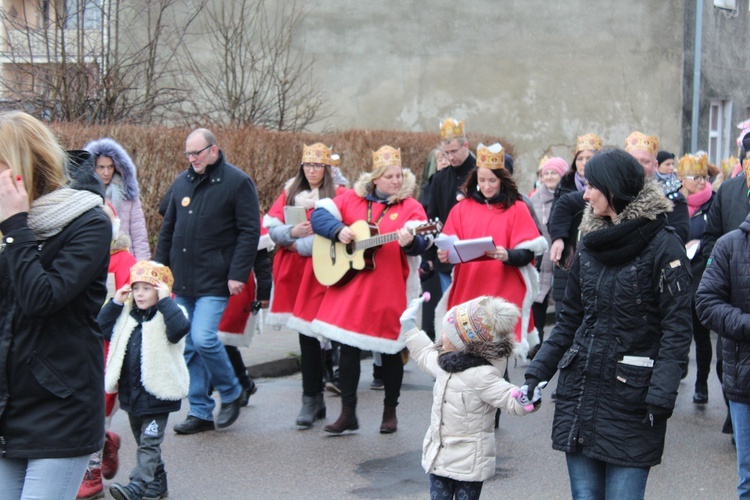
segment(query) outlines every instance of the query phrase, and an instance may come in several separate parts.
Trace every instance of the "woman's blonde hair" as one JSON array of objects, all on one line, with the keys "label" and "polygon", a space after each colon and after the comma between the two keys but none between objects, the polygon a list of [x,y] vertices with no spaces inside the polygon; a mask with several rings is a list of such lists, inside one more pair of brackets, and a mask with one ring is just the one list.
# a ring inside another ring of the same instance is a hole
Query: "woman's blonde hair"
[{"label": "woman's blonde hair", "polygon": [[15,176],[21,175],[28,194],[30,203],[42,196],[62,187],[67,184],[67,177],[65,167],[67,156],[48,127],[35,118],[25,113],[17,111],[0,113],[0,162],[8,166]]}]

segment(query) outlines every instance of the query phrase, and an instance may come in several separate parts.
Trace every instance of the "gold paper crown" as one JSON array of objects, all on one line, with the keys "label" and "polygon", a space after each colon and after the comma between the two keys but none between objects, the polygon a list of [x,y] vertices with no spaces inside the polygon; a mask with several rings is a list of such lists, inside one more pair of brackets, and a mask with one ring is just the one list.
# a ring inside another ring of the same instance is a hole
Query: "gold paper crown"
[{"label": "gold paper crown", "polygon": [[696,176],[708,176],[708,163],[706,155],[692,155],[686,154],[678,161],[677,170],[677,177]]},{"label": "gold paper crown", "polygon": [[402,165],[401,161],[400,150],[387,145],[380,147],[377,151],[372,153],[373,161],[373,171],[386,167],[393,166],[401,167]]},{"label": "gold paper crown", "polygon": [[171,291],[174,280],[170,268],[156,262],[143,260],[138,262],[131,267],[130,274],[130,283],[140,282],[144,282],[156,285],[158,281],[165,282]]},{"label": "gold paper crown", "polygon": [[722,161],[721,166],[723,174],[725,179],[728,179],[738,162],[737,158],[733,156],[729,156],[731,157]]},{"label": "gold paper crown", "polygon": [[577,136],[577,141],[575,153],[585,150],[598,151],[602,151],[603,142],[601,138],[597,135],[593,133],[589,133],[582,136]]},{"label": "gold paper crown", "polygon": [[746,173],[747,179],[748,177],[748,181],[750,184],[750,177],[747,173],[750,169],[750,159],[746,158],[742,160],[742,163],[743,169]]},{"label": "gold paper crown", "polygon": [[549,156],[545,154],[541,159],[539,163],[538,170],[541,170],[546,162],[549,160]]},{"label": "gold paper crown", "polygon": [[625,149],[628,153],[639,150],[649,152],[655,156],[657,155],[659,147],[659,142],[657,136],[647,136],[639,131],[635,131],[628,136],[625,142]]},{"label": "gold paper crown", "polygon": [[503,147],[499,143],[495,143],[488,147],[487,147],[480,143],[477,149],[476,167],[481,168],[485,168],[493,170],[505,168],[504,167],[505,156]]},{"label": "gold paper crown", "polygon": [[339,155],[335,153],[331,154],[331,166],[333,166],[337,167],[341,165],[341,160],[340,155]]},{"label": "gold paper crown", "polygon": [[465,138],[464,125],[464,121],[458,121],[452,118],[448,118],[440,124],[440,136],[441,140],[445,141],[449,141],[458,138]]},{"label": "gold paper crown", "polygon": [[321,143],[316,143],[310,146],[304,145],[301,163],[315,163],[333,166],[331,155],[332,155],[332,149],[327,147]]}]

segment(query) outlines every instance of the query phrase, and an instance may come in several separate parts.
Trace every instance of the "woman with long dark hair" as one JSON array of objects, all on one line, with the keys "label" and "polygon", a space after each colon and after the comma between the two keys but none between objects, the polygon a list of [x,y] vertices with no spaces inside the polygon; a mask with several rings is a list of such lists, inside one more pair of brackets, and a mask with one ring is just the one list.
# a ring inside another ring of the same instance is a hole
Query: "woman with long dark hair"
[{"label": "woman with long dark hair", "polygon": [[655,181],[646,179],[643,167],[624,150],[610,150],[594,155],[585,168],[587,187],[584,195],[587,205],[581,225],[584,236],[573,260],[563,303],[564,312],[526,371],[526,381],[529,393],[542,381],[550,380],[559,370],[552,436],[554,449],[565,452],[573,498],[643,498],[650,468],[660,462],[664,446],[667,420],[672,414],[683,367],[687,364],[691,338],[691,276],[683,242],[667,224],[666,215],[672,205]]},{"label": "woman with long dark hair", "polygon": [[[345,188],[337,187],[332,175],[332,150],[321,143],[310,146],[304,145],[300,167],[295,178],[288,181],[283,191],[264,218],[264,226],[268,228],[271,239],[278,245],[273,266],[273,290],[266,322],[279,328],[286,326],[299,332],[303,389],[303,405],[295,424],[302,429],[310,428],[315,420],[325,417],[326,411],[323,395],[323,367],[320,340],[311,330],[309,325],[315,317],[319,305],[326,290],[313,276],[311,257],[313,232],[309,219],[317,201],[327,198],[332,198]],[[288,220],[293,214],[289,207],[302,213],[301,220]]]},{"label": "woman with long dark hair", "polygon": [[[501,145],[496,143],[488,148],[480,144],[477,150],[477,168],[470,174],[464,187],[466,197],[451,209],[443,230],[443,235],[454,235],[462,240],[492,236],[496,248],[479,259],[459,263],[454,267],[452,283],[443,300],[447,305],[442,311],[483,295],[502,298],[516,305],[521,311],[521,318],[516,327],[516,340],[519,344],[519,354],[524,358],[529,349],[538,343],[531,315],[531,305],[538,292],[538,274],[533,264],[534,255],[541,255],[548,247],[547,241],[540,233],[510,173],[505,167],[505,155]],[[447,250],[438,250],[438,256],[441,262],[448,262],[450,258]]]}]

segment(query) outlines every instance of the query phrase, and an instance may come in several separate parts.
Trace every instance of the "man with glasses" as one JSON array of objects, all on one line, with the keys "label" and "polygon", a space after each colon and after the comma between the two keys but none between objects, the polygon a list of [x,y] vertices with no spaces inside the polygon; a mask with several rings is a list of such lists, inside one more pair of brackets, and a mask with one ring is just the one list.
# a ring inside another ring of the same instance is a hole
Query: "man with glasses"
[{"label": "man with glasses", "polygon": [[[655,179],[657,170],[657,155],[659,147],[659,142],[657,136],[648,136],[636,130],[625,139],[625,151],[629,153],[641,164],[645,171],[647,179]],[[690,228],[690,218],[686,199],[679,191],[679,185],[671,186],[662,185],[665,194],[672,202],[674,211],[667,213],[667,224],[673,227],[676,233],[684,243],[688,243]]]},{"label": "man with glasses", "polygon": [[191,166],[176,178],[173,184],[158,242],[155,259],[171,268],[175,281],[173,289],[176,302],[187,310],[191,323],[190,335],[186,337],[185,357],[190,375],[189,401],[190,409],[187,419],[173,427],[178,434],[192,434],[214,429],[213,409],[216,405],[209,392],[211,385],[219,392],[222,405],[215,424],[220,428],[227,427],[238,418],[243,396],[243,391],[217,333],[219,323],[230,296],[241,292],[254,264],[260,233],[260,220],[258,198],[255,185],[248,175],[226,161],[213,133],[205,129],[196,129],[187,137],[185,155]]},{"label": "man with glasses", "polygon": [[[441,148],[450,162],[450,168],[445,168],[434,174],[430,188],[430,197],[427,211],[427,215],[429,219],[439,218],[440,221],[445,222],[451,209],[458,203],[459,190],[469,175],[476,167],[476,160],[470,153],[469,144],[464,131],[464,122],[449,118],[440,124]],[[425,259],[432,268],[437,267],[442,291],[446,290],[451,281],[451,271],[453,266],[448,263],[441,263],[437,260],[436,247],[432,246],[425,255]]]}]

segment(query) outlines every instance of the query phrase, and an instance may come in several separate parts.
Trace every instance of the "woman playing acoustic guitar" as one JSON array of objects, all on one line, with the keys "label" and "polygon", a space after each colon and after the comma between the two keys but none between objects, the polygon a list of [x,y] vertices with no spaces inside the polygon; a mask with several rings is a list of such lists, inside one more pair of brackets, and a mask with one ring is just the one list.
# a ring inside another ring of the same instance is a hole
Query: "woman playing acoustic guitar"
[{"label": "woman playing acoustic guitar", "polygon": [[325,427],[325,431],[336,434],[358,429],[356,413],[357,390],[360,374],[360,349],[382,352],[382,366],[385,395],[381,433],[391,433],[397,430],[396,410],[403,376],[403,365],[400,353],[406,344],[400,335],[399,317],[407,304],[407,296],[414,299],[419,293],[418,258],[406,258],[421,254],[429,245],[429,240],[404,228],[413,228],[426,220],[426,214],[419,202],[412,198],[416,183],[414,175],[408,170],[402,170],[400,151],[389,146],[383,146],[373,154],[373,170],[362,174],[352,189],[331,200],[322,200],[310,218],[315,233],[336,242],[350,244],[355,238],[355,233],[349,226],[361,219],[377,226],[380,234],[398,231],[397,242],[386,243],[374,253],[375,268],[361,271],[345,284],[328,288],[312,327],[314,332],[342,343],[339,368],[342,393],[342,411],[337,421]]}]

